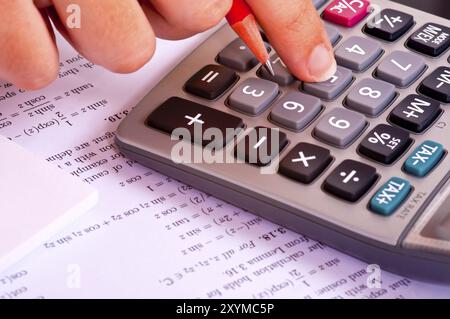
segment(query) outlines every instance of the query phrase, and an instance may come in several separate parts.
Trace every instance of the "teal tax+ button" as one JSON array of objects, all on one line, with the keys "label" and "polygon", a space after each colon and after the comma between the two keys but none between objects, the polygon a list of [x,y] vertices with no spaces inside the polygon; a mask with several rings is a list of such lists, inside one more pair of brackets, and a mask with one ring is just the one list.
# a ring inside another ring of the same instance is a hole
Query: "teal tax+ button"
[{"label": "teal tax+ button", "polygon": [[378,191],[372,198],[370,202],[370,209],[374,212],[381,215],[388,216],[392,214],[403,202],[407,197],[411,189],[411,184],[407,181],[397,177],[393,177],[381,187]]},{"label": "teal tax+ button", "polygon": [[428,174],[439,162],[444,154],[444,149],[442,145],[438,143],[431,141],[424,141],[420,146],[415,149],[413,153],[409,156],[404,165],[404,169],[409,173],[413,175],[418,177],[422,177]]}]

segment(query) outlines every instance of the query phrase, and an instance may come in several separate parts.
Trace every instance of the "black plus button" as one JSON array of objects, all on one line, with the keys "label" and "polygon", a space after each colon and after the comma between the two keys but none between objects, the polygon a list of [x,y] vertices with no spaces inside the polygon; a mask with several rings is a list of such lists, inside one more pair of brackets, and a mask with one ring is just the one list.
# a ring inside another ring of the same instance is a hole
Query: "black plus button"
[{"label": "black plus button", "polygon": [[334,195],[351,202],[355,202],[368,191],[377,179],[376,169],[368,165],[352,160],[344,160],[327,178],[323,186],[324,190]]},{"label": "black plus button", "polygon": [[431,56],[437,56],[444,52],[450,45],[450,28],[445,26],[433,23],[427,23],[415,32],[408,40],[407,45],[415,50]]},{"label": "black plus button", "polygon": [[329,150],[309,143],[300,143],[292,149],[286,157],[281,161],[279,169],[280,174],[296,180],[303,183],[310,183],[322,173],[332,161],[332,157]]},{"label": "black plus button", "polygon": [[376,161],[386,164],[391,164],[404,152],[411,142],[408,132],[402,129],[394,127],[384,124],[380,124],[373,129],[363,140],[358,149],[360,153]]},{"label": "black plus button", "polygon": [[185,85],[185,90],[190,93],[195,95],[201,97],[211,100],[213,100],[217,98],[221,95],[235,83],[238,77],[235,72],[225,67],[217,65],[208,65],[195,74]]},{"label": "black plus button", "polygon": [[287,135],[279,130],[265,127],[255,127],[236,145],[235,152],[236,157],[248,163],[258,166],[266,166],[281,152],[288,142]]},{"label": "black plus button", "polygon": [[365,27],[365,32],[371,35],[387,41],[394,41],[396,40],[408,31],[410,27],[414,24],[414,20],[412,16],[403,12],[391,9],[384,9],[367,23]]},{"label": "black plus button", "polygon": [[424,80],[419,88],[420,92],[432,98],[445,103],[450,103],[450,67],[443,67],[438,68],[428,76]]},{"label": "black plus button", "polygon": [[414,94],[408,96],[397,105],[389,116],[390,121],[408,130],[418,133],[423,132],[436,118],[441,113],[440,103],[429,98]]},{"label": "black plus button", "polygon": [[[147,125],[160,130],[169,134],[173,134],[175,129],[186,129],[189,134],[190,140],[204,146],[210,145],[213,141],[215,147],[224,146],[235,137],[230,131],[240,129],[244,127],[242,119],[226,113],[177,97],[172,97],[165,102],[150,115],[147,120]],[[214,137],[218,139],[203,138],[203,133],[209,129],[214,129],[219,133]],[[219,134],[221,134],[223,139],[220,138]]]}]

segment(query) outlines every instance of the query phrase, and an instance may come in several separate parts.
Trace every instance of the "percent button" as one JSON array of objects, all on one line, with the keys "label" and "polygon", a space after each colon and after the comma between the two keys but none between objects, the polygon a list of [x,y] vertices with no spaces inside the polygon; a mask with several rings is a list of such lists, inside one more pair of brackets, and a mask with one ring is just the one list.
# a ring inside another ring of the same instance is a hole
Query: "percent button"
[{"label": "percent button", "polygon": [[409,133],[402,129],[394,127],[384,124],[380,124],[373,129],[364,139],[358,149],[359,153],[368,157],[371,159],[384,164],[391,164],[397,160],[404,152],[412,142]]}]

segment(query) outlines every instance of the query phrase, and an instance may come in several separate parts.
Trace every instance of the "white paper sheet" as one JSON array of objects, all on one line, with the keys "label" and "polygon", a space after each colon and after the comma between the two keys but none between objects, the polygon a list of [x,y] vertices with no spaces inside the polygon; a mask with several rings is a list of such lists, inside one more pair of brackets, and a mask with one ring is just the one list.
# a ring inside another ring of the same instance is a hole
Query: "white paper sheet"
[{"label": "white paper sheet", "polygon": [[5,135],[70,173],[79,177],[98,189],[100,193],[100,204],[91,212],[13,267],[0,275],[0,298],[70,298],[95,297],[212,298],[216,297],[231,298],[375,298],[450,297],[450,287],[420,283],[381,271],[381,288],[367,287],[370,276],[366,271],[366,264],[223,202],[130,161],[118,154],[113,143],[114,132],[120,120],[176,63],[199,43],[206,35],[181,42],[159,42],[156,56],[152,62],[140,71],[131,75],[115,75],[91,64],[79,56],[64,42],[60,43],[63,65],[60,79],[49,88],[35,92],[22,92],[4,82],[0,82],[0,134]]}]

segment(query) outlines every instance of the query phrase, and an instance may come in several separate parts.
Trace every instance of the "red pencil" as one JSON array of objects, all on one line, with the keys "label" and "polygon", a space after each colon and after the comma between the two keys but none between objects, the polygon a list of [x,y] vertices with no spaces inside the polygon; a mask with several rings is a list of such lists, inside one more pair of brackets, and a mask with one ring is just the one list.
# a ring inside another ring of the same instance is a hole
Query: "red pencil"
[{"label": "red pencil", "polygon": [[275,75],[271,64],[269,55],[260,32],[255,18],[248,4],[243,0],[233,0],[233,4],[229,13],[227,14],[226,19],[233,29],[239,36],[247,46],[255,55],[260,62],[264,65],[273,76]]}]

